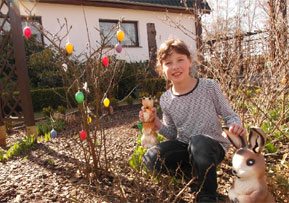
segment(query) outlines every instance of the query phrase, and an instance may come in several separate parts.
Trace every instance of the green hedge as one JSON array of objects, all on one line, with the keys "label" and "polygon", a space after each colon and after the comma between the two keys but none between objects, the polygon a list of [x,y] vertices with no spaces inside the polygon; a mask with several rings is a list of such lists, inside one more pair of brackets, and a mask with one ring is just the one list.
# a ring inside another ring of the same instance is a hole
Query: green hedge
[{"label": "green hedge", "polygon": [[160,78],[148,78],[140,81],[140,87],[143,92],[147,92],[150,95],[154,96],[158,94],[158,92],[163,92],[165,91],[166,81],[164,79]]},{"label": "green hedge", "polygon": [[[67,89],[68,88],[60,87],[59,88],[41,89],[35,90],[31,90],[31,94],[34,111],[38,112],[39,111],[43,111],[41,110],[45,107],[51,106],[54,110],[55,109],[59,106],[67,106],[66,100],[65,97]],[[69,98],[69,102],[74,106],[76,106],[76,102],[75,102],[74,98],[70,97]]]}]

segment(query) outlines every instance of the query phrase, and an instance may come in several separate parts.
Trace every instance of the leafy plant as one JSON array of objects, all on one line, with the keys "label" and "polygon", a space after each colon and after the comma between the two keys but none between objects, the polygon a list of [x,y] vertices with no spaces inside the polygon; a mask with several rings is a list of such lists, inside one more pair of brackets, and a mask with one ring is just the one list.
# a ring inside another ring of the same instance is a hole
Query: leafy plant
[{"label": "leafy plant", "polygon": [[[145,171],[147,172],[148,171],[144,164],[143,163],[142,159],[144,154],[146,153],[147,149],[146,149],[142,146],[141,145],[141,140],[142,134],[141,134],[136,141],[138,143],[132,156],[131,155],[131,159],[129,161],[130,166],[132,166],[135,170],[140,171],[144,170]],[[164,137],[162,135],[158,134],[157,135],[158,141],[159,143],[164,141]]]},{"label": "leafy plant", "polygon": [[62,113],[60,114],[65,114],[66,112],[66,108],[63,106],[61,105],[57,107],[57,112]]},{"label": "leafy plant", "polygon": [[4,159],[4,155],[2,151],[0,151],[0,161],[2,161]]},{"label": "leafy plant", "polygon": [[132,96],[128,96],[125,101],[126,101],[126,103],[130,106],[134,105],[133,104],[133,100]]},{"label": "leafy plant", "polygon": [[31,148],[35,141],[35,140],[34,136],[27,136],[24,140],[20,139],[18,139],[7,151],[5,155],[3,152],[0,152],[0,161],[7,160],[14,156],[18,156],[19,155],[24,151],[30,148]]},{"label": "leafy plant", "polygon": [[44,116],[49,118],[52,114],[53,114],[54,110],[51,106],[47,106],[49,107],[43,108],[42,112],[43,110],[43,114]]},{"label": "leafy plant", "polygon": [[146,168],[142,161],[142,158],[144,154],[145,154],[147,150],[142,146],[138,145],[135,150],[129,161],[129,164],[135,169],[139,171],[146,170]]},{"label": "leafy plant", "polygon": [[276,147],[270,142],[265,145],[266,150],[270,153],[274,153],[277,152],[278,148],[279,147]]},{"label": "leafy plant", "polygon": [[50,139],[50,133],[45,133],[45,140],[47,143]]},{"label": "leafy plant", "polygon": [[45,122],[40,122],[36,123],[37,129],[37,133],[38,137],[40,135],[45,135],[45,134],[50,132],[52,128],[51,125],[51,123],[47,123],[47,121]]},{"label": "leafy plant", "polygon": [[113,96],[110,100],[110,105],[114,108],[116,108],[118,104],[119,100],[114,97]]}]

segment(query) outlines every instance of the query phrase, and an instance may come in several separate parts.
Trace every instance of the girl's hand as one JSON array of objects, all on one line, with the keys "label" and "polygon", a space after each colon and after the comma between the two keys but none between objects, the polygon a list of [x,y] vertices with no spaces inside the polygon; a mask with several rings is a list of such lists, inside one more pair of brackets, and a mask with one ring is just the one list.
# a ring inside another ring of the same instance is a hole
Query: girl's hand
[{"label": "girl's hand", "polygon": [[144,108],[142,105],[141,110],[140,112],[139,110],[139,119],[142,123],[144,121],[143,112],[144,112]]},{"label": "girl's hand", "polygon": [[[143,114],[145,111],[145,109],[142,105],[141,110],[140,112],[139,110],[139,119],[142,123],[144,120]],[[154,116],[157,117],[156,112],[156,108],[154,107],[152,107],[151,110]]]},{"label": "girl's hand", "polygon": [[241,126],[237,124],[230,124],[229,127],[229,132],[233,133],[233,134],[241,136],[245,136],[246,132],[246,130]]}]

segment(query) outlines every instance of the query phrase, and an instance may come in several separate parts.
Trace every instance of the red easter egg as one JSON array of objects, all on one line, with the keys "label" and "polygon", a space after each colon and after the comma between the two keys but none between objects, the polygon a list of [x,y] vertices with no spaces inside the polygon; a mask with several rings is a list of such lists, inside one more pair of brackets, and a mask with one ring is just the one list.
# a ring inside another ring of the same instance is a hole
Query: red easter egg
[{"label": "red easter egg", "polygon": [[87,136],[87,135],[86,131],[83,130],[79,132],[79,135],[82,140],[85,140]]},{"label": "red easter egg", "polygon": [[106,56],[102,58],[102,62],[104,66],[108,66],[109,62],[109,58]]},{"label": "red easter egg", "polygon": [[23,30],[24,35],[28,38],[30,37],[32,32],[31,31],[31,30],[27,25]]}]

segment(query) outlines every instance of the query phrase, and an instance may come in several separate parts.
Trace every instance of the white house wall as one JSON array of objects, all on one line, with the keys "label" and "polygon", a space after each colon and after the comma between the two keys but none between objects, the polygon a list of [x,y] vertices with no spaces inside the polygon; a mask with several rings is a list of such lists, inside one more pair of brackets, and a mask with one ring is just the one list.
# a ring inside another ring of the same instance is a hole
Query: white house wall
[{"label": "white house wall", "polygon": [[[139,61],[148,60],[149,56],[147,36],[147,23],[154,23],[156,30],[156,39],[158,47],[164,41],[170,38],[179,38],[185,41],[193,53],[195,49],[194,32],[194,21],[191,15],[177,14],[168,14],[164,12],[123,9],[116,8],[94,7],[69,5],[38,3],[35,7],[32,3],[26,2],[25,7],[21,3],[20,8],[21,15],[27,15],[27,11],[33,15],[41,17],[43,27],[53,34],[57,33],[61,36],[65,36],[66,29],[59,33],[60,26],[57,19],[62,23],[64,23],[66,18],[69,26],[73,26],[69,34],[69,37],[64,39],[61,45],[64,47],[68,39],[74,46],[75,50],[74,54],[78,55],[84,51],[87,51],[88,38],[86,25],[85,22],[85,15],[87,22],[90,40],[92,47],[97,47],[96,41],[100,41],[100,35],[95,29],[95,27],[99,28],[99,19],[107,19],[116,20],[122,18],[125,20],[138,21],[139,47],[125,47],[121,53],[116,55],[121,59],[124,59],[128,61]],[[175,28],[170,25],[169,20],[166,20],[167,15],[176,22],[179,22],[190,32],[186,34],[178,28]],[[49,40],[45,39],[45,44],[49,44]],[[110,54],[116,54],[113,50]]]}]

